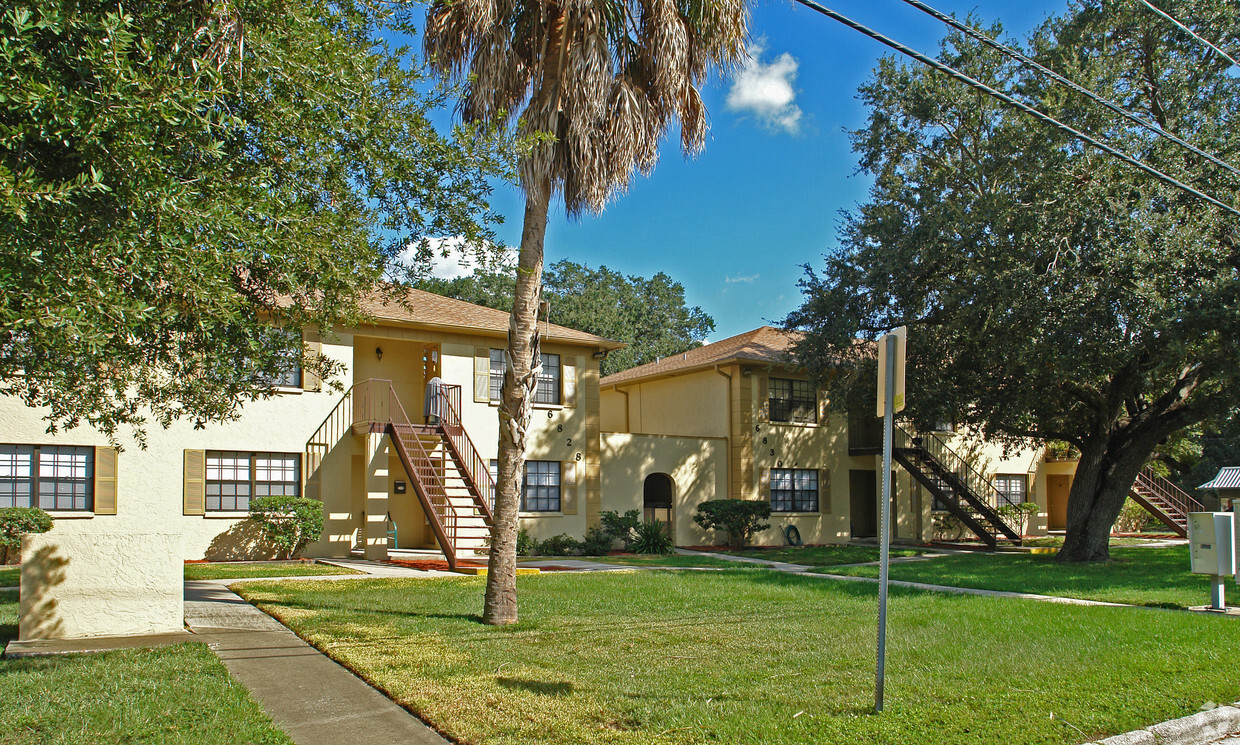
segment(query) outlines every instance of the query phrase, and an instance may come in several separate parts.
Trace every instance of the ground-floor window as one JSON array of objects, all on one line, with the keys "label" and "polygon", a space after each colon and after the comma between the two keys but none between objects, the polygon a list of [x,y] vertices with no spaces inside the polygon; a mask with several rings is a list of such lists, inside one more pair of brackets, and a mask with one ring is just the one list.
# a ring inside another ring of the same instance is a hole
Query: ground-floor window
[{"label": "ground-floor window", "polygon": [[[522,486],[522,496],[521,511],[544,512],[557,512],[561,510],[560,488],[561,464],[557,461],[526,461]],[[492,458],[489,462],[489,468],[496,491],[498,488],[498,460]],[[490,497],[490,506],[494,512],[494,489]]]},{"label": "ground-floor window", "polygon": [[993,483],[998,492],[997,507],[1020,504],[1026,501],[1026,477],[1022,475],[999,475],[994,478]]},{"label": "ground-floor window", "polygon": [[819,508],[819,494],[818,471],[814,469],[771,469],[771,512],[817,512]]},{"label": "ground-floor window", "polygon": [[0,445],[0,507],[37,507],[45,510],[68,511],[89,511],[93,509],[93,447],[22,445]]},{"label": "ground-floor window", "polygon": [[206,451],[206,500],[205,507],[207,511],[248,511],[252,497],[273,496],[298,496],[300,492],[300,453],[261,453],[230,451]]}]

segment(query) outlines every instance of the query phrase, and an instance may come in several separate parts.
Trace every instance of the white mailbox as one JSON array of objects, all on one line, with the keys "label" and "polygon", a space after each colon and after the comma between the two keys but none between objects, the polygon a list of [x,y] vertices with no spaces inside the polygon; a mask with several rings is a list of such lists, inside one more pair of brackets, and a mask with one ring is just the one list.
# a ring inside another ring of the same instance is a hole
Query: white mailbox
[{"label": "white mailbox", "polygon": [[1236,575],[1235,535],[1234,514],[1225,512],[1189,513],[1188,527],[1192,573],[1211,575],[1218,577]]}]

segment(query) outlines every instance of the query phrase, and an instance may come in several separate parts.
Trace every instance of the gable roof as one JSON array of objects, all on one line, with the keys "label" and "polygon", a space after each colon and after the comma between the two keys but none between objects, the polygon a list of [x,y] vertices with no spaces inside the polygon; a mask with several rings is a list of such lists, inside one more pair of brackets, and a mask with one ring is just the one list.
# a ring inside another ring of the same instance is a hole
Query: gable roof
[{"label": "gable roof", "polygon": [[1234,467],[1223,467],[1212,480],[1197,487],[1199,489],[1240,489],[1240,466]]},{"label": "gable roof", "polygon": [[[361,302],[362,310],[380,322],[387,321],[453,331],[483,333],[489,336],[507,337],[510,313],[415,289],[410,287],[406,292],[407,303],[390,300],[377,293]],[[571,328],[540,322],[539,326],[543,340],[584,344],[610,350],[622,348],[625,344]]]},{"label": "gable roof", "polygon": [[750,362],[791,367],[797,367],[789,352],[796,337],[791,333],[768,326],[764,326],[757,329],[650,363],[609,375],[599,382],[602,387],[693,371],[721,364],[736,362]]}]

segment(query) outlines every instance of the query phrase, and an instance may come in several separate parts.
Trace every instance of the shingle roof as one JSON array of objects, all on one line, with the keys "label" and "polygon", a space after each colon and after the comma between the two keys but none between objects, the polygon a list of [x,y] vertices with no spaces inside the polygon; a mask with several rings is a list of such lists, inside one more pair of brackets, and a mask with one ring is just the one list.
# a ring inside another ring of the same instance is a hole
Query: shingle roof
[{"label": "shingle roof", "polygon": [[726,362],[745,361],[792,366],[796,364],[790,357],[789,351],[795,339],[790,333],[768,326],[763,327],[654,362],[609,375],[600,381],[601,386],[607,386],[668,375],[708,367]]},{"label": "shingle roof", "polygon": [[1223,467],[1212,480],[1197,487],[1199,489],[1240,489],[1240,466],[1235,467]]},{"label": "shingle roof", "polygon": [[[361,302],[362,309],[379,321],[391,321],[445,329],[486,332],[492,335],[506,336],[509,325],[509,313],[411,288],[407,292],[408,303],[389,301],[377,294]],[[554,324],[539,323],[544,340],[587,344],[606,349],[617,349],[623,347],[623,343],[610,340],[585,332]]]}]

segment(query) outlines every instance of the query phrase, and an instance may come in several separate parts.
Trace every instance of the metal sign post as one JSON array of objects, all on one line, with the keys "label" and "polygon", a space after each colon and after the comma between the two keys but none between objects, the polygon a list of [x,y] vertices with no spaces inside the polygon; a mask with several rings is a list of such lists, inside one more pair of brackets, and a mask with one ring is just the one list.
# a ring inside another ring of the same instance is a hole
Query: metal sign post
[{"label": "metal sign post", "polygon": [[893,437],[893,424],[895,412],[903,409],[905,404],[904,375],[904,362],[908,327],[902,327],[880,339],[879,352],[879,408],[884,420],[883,431],[883,463],[880,520],[880,570],[878,612],[875,711],[882,712],[884,700],[886,630],[891,522]]}]

